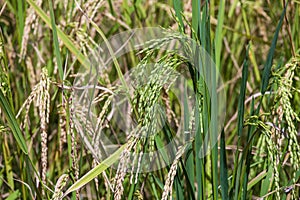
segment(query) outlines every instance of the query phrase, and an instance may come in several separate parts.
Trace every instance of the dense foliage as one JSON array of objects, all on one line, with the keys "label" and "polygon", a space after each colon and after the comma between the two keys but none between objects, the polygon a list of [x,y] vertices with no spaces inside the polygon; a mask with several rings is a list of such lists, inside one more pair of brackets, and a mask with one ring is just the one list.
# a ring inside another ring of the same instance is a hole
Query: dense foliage
[{"label": "dense foliage", "polygon": [[[300,153],[299,139],[300,131],[300,2],[296,0],[286,1],[261,1],[233,0],[227,1],[183,0],[152,1],[105,0],[0,0],[0,156],[0,199],[169,199],[299,199]],[[131,35],[119,35],[117,45],[113,46],[111,37],[126,31],[146,27],[159,27],[164,37],[154,36],[157,29],[149,29],[139,37],[153,36],[142,48],[124,52],[122,56],[116,57],[111,52],[117,52]],[[169,46],[179,48],[172,52],[162,48]],[[179,77],[184,77],[183,85],[177,85]],[[99,71],[97,64],[105,67]],[[169,143],[173,144],[167,148],[162,148]],[[111,143],[101,138],[109,138]]]}]

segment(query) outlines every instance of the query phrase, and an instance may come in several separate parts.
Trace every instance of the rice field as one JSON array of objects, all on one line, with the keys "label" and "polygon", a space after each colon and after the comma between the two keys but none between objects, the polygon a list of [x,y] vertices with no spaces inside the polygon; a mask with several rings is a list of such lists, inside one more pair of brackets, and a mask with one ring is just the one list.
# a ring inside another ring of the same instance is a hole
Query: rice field
[{"label": "rice field", "polygon": [[210,0],[136,0],[132,1],[124,0],[0,0],[0,199],[49,199],[53,200],[68,199],[74,200],[81,199],[162,199],[192,200],[213,199],[237,200],[244,199],[300,199],[300,193],[300,48],[300,2],[296,0],[284,1]]}]

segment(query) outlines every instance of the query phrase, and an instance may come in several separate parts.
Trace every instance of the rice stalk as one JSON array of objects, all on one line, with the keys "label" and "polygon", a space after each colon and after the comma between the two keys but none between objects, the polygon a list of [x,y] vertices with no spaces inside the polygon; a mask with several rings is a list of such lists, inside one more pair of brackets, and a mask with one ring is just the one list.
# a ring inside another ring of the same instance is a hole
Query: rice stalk
[{"label": "rice stalk", "polygon": [[[75,108],[73,101],[74,97],[74,93],[72,90],[71,93],[70,97],[68,101],[70,113],[69,126],[68,133],[66,133],[70,136],[71,140],[71,153],[72,165],[72,169],[74,174],[74,178],[75,182],[78,180],[79,176],[79,170],[78,157],[77,146],[77,142],[74,127]],[[76,199],[79,199],[79,190],[76,190]]]},{"label": "rice stalk", "polygon": [[[48,153],[47,139],[48,135],[47,126],[49,122],[50,108],[50,98],[49,89],[50,85],[49,82],[48,72],[46,68],[43,68],[41,76],[40,87],[39,92],[37,97],[37,101],[39,108],[39,115],[41,120],[40,124],[41,128],[41,145],[42,151],[41,155],[42,169],[42,181],[44,185],[46,185],[46,181],[47,177],[46,178],[48,159],[47,157]],[[43,195],[45,195],[45,191],[43,189]]]},{"label": "rice stalk", "polygon": [[271,164],[273,166],[274,172],[274,181],[276,193],[276,199],[280,199],[280,181],[279,176],[280,178],[279,172],[279,168],[278,166],[280,161],[279,158],[279,153],[280,153],[278,148],[278,144],[276,143],[272,137],[273,135],[273,138],[275,134],[268,134],[266,141],[267,144],[268,154],[270,158]]},{"label": "rice stalk", "polygon": [[[99,180],[97,176],[94,180],[97,193],[98,191],[99,193]],[[94,169],[97,165],[98,164],[95,158],[94,158],[92,162],[92,166]],[[106,180],[104,181],[106,189],[109,189],[107,186]],[[104,171],[103,174],[105,173]]]},{"label": "rice stalk", "polygon": [[[165,183],[161,200],[167,200],[170,193],[171,197],[172,195],[172,190],[174,179],[174,178],[176,175],[178,164],[179,160],[185,151],[186,146],[180,146],[178,149],[178,153],[177,151],[176,156],[172,164],[168,173],[168,175]],[[169,198],[172,199],[172,197]]]},{"label": "rice stalk", "polygon": [[[38,109],[38,113],[40,120],[41,143],[41,173],[42,181],[43,185],[46,185],[46,181],[47,177],[46,178],[47,169],[48,157],[47,159],[48,152],[47,154],[48,148],[47,144],[48,132],[48,127],[50,112],[50,96],[49,92],[50,86],[50,79],[48,75],[48,72],[46,68],[42,68],[41,78],[38,84],[34,86],[32,91],[29,96],[25,101],[19,111],[16,117],[20,116],[21,112],[25,108],[26,112],[25,113],[23,125],[23,129],[24,131],[27,124],[28,126],[28,121],[30,105],[35,101],[36,105]],[[46,194],[44,188],[42,191],[43,196]]]},{"label": "rice stalk", "polygon": [[0,81],[1,83],[0,88],[2,91],[4,95],[4,96],[8,97],[9,101],[11,101],[11,89],[9,76],[8,72],[9,72],[6,53],[5,50],[5,43],[1,27],[0,29],[0,65],[1,63],[0,72]]},{"label": "rice stalk", "polygon": [[[275,131],[275,136],[277,139],[277,147],[281,152],[282,146],[282,141],[286,140],[284,136],[283,131],[287,133],[288,150],[291,154],[290,159],[291,164],[293,168],[292,181],[294,183],[296,183],[296,173],[299,169],[300,157],[300,147],[297,138],[298,132],[294,122],[299,123],[300,119],[298,115],[295,111],[292,105],[291,100],[293,96],[294,90],[293,86],[293,82],[296,70],[300,68],[300,60],[298,56],[291,59],[283,68],[283,76],[277,75],[278,81],[278,88],[277,92],[275,96],[275,102],[273,111],[274,119],[274,123],[278,127]],[[295,199],[295,190],[292,190],[292,195]],[[277,190],[279,187],[279,178],[277,178],[278,183]],[[277,194],[277,198],[280,199],[279,194]],[[278,152],[277,156],[281,155]]]},{"label": "rice stalk", "polygon": [[58,111],[59,117],[59,121],[60,135],[59,146],[59,150],[62,155],[63,151],[63,145],[67,143],[67,110],[67,106],[64,93],[62,93],[62,101],[60,105],[58,106],[59,112]]},{"label": "rice stalk", "polygon": [[120,200],[123,194],[124,190],[123,184],[129,162],[130,154],[131,149],[132,149],[136,142],[136,139],[133,139],[127,143],[126,147],[122,152],[120,156],[120,162],[119,162],[117,170],[114,181],[115,181],[114,188],[114,199],[119,200]]},{"label": "rice stalk", "polygon": [[[36,35],[38,28],[38,19],[36,14],[33,8],[32,7],[27,10],[27,15],[24,28],[24,32],[22,37],[22,41],[20,53],[20,61],[25,58],[25,57],[27,53],[27,46],[31,30],[34,30],[33,34]],[[42,0],[37,0],[36,3],[38,7],[41,7],[42,4]]]},{"label": "rice stalk", "polygon": [[29,88],[34,88],[35,84],[36,86],[37,79],[34,69],[32,62],[32,59],[29,57],[27,57],[25,63],[26,61],[26,66],[29,72],[29,77],[32,77],[29,79],[30,85],[31,87]]}]

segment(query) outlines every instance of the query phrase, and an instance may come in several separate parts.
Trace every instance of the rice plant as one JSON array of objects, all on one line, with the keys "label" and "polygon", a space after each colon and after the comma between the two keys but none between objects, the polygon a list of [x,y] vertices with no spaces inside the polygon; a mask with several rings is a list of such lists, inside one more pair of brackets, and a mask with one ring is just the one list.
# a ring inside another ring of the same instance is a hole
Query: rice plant
[{"label": "rice plant", "polygon": [[299,139],[300,127],[300,72],[299,1],[228,1],[188,0],[180,1],[76,0],[67,1],[47,0],[1,0],[0,5],[0,146],[0,199],[180,199],[299,199],[300,153]]}]

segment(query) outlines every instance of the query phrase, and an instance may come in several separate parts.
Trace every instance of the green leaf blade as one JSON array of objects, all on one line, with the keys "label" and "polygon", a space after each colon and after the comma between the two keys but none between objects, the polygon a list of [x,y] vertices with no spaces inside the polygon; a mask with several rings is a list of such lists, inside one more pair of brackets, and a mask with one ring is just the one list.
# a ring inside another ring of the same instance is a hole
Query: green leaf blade
[{"label": "green leaf blade", "polygon": [[23,153],[27,155],[28,153],[28,151],[26,143],[21,130],[13,113],[9,104],[2,91],[1,89],[0,91],[0,104],[1,108],[5,115],[14,137],[16,140]]},{"label": "green leaf blade", "polygon": [[279,33],[280,30],[282,26],[284,17],[286,12],[287,4],[286,4],[280,18],[280,20],[276,28],[276,30],[273,38],[272,41],[271,45],[267,58],[264,68],[262,76],[262,83],[261,92],[263,95],[266,91],[269,83],[270,74],[272,65],[273,58],[275,53],[275,48],[276,46]]},{"label": "green leaf blade", "polygon": [[122,146],[115,152],[94,168],[73,184],[66,192],[64,196],[65,196],[70,193],[79,189],[89,182],[95,178],[101,173],[109,167],[115,162],[118,160],[122,152],[125,148],[127,144],[125,144]]}]

